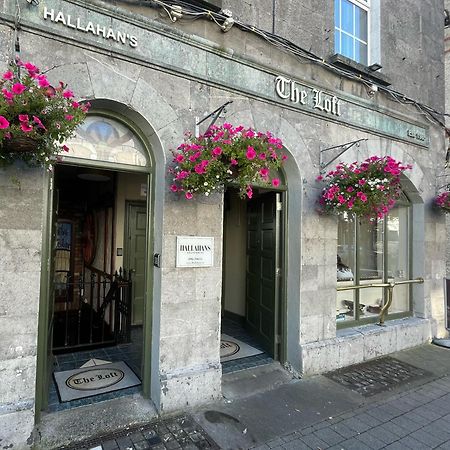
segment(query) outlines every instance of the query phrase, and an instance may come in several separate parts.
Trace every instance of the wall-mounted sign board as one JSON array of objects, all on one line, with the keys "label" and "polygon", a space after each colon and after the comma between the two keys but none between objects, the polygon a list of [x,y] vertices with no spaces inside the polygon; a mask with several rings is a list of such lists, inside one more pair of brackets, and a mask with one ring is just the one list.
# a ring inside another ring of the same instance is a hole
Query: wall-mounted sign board
[{"label": "wall-mounted sign board", "polygon": [[213,267],[214,251],[214,237],[183,236],[177,236],[176,241],[176,267]]}]

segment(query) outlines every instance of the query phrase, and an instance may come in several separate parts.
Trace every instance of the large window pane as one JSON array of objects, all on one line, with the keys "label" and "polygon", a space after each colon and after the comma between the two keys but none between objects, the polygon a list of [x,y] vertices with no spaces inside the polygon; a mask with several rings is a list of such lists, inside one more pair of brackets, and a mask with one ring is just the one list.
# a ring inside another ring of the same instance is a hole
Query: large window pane
[{"label": "large window pane", "polygon": [[355,8],[355,36],[364,41],[367,42],[368,38],[368,25],[367,12],[360,8],[356,7]]},{"label": "large window pane", "polygon": [[341,7],[341,29],[346,32],[350,34],[354,34],[354,5],[347,0],[342,0]]},{"label": "large window pane", "polygon": [[354,59],[354,39],[346,34],[342,33],[341,38],[341,50],[340,52],[342,55],[352,59]]},{"label": "large window pane", "polygon": [[367,44],[361,42],[357,40],[355,42],[355,58],[354,56],[355,61],[359,62],[359,63],[367,65],[368,59],[367,48]]}]

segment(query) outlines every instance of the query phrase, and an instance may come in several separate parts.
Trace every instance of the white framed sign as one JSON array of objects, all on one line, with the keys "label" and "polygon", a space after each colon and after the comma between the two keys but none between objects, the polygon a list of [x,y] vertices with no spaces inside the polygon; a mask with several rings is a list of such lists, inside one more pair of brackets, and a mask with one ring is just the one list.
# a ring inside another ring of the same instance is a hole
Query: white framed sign
[{"label": "white framed sign", "polygon": [[212,267],[214,263],[214,237],[183,236],[177,236],[176,241],[176,267]]}]

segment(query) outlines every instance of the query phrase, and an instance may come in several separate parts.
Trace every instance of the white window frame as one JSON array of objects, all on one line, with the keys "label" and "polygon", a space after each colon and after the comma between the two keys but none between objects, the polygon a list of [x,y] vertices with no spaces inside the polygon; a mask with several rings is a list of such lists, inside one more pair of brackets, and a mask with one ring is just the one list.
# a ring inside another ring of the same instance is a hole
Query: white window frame
[{"label": "white window frame", "polygon": [[[344,34],[352,38],[353,42],[353,53],[355,56],[355,44],[357,40],[367,46],[367,63],[360,62],[355,60],[354,58],[349,58],[359,63],[365,65],[370,65],[372,60],[371,49],[372,45],[371,41],[372,36],[371,34],[372,30],[371,9],[371,2],[374,0],[347,0],[348,2],[361,9],[367,12],[367,42],[361,39],[355,34],[350,34],[341,28],[341,22],[337,25],[335,16],[334,20],[335,26],[335,31],[338,31],[340,40],[338,48],[341,55],[342,43],[342,35]],[[340,21],[342,21],[342,0],[334,0],[339,2],[339,15]],[[356,22],[354,16],[353,18],[354,28]]]}]

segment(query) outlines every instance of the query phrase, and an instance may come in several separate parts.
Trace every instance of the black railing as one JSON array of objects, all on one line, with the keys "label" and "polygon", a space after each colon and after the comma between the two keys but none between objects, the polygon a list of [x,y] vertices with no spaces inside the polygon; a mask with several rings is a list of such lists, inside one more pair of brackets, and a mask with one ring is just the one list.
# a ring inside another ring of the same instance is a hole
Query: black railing
[{"label": "black railing", "polygon": [[132,284],[130,274],[121,269],[112,276],[91,267],[77,281],[69,278],[63,283],[55,283],[55,302],[53,340],[53,351],[60,351],[81,350],[85,348],[91,348],[129,342],[131,330],[131,294]]}]

